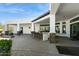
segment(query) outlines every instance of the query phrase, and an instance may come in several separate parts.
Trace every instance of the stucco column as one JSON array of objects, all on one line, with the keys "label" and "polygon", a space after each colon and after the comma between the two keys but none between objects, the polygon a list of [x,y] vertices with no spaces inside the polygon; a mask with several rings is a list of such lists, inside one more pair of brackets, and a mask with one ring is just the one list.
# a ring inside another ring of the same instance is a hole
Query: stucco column
[{"label": "stucco column", "polygon": [[54,42],[58,42],[56,41],[55,28],[55,16],[60,4],[58,3],[54,4],[53,2],[50,7],[51,11],[50,12],[50,32],[49,39],[50,43]]},{"label": "stucco column", "polygon": [[57,42],[55,32],[55,15],[52,15],[51,13],[50,18],[50,32],[49,39],[50,43],[56,43]]},{"label": "stucco column", "polygon": [[40,28],[40,24],[35,24],[35,32],[39,32]]},{"label": "stucco column", "polygon": [[50,15],[50,33],[55,33],[55,15]]},{"label": "stucco column", "polygon": [[60,5],[59,3],[52,3],[50,7],[51,11],[50,12],[50,33],[55,33],[55,16],[58,9]]},{"label": "stucco column", "polygon": [[34,28],[34,23],[32,23],[32,30],[30,31],[35,31]]},{"label": "stucco column", "polygon": [[60,34],[62,34],[62,22],[60,22]]},{"label": "stucco column", "polygon": [[17,33],[20,29],[20,24],[18,22],[17,27]]},{"label": "stucco column", "polygon": [[67,37],[71,38],[70,37],[70,20],[69,20],[67,21],[66,22],[66,31]]}]

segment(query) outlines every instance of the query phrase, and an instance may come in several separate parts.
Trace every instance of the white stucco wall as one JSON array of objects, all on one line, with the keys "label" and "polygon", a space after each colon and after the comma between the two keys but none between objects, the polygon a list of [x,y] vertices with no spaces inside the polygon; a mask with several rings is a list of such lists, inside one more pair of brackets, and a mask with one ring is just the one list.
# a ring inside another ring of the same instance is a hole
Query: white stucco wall
[{"label": "white stucco wall", "polygon": [[[65,20],[67,21],[59,21],[56,23],[60,23],[60,33],[56,33],[56,35],[61,36],[70,37],[70,20]],[[62,33],[62,22],[66,22],[66,34]]]},{"label": "white stucco wall", "polygon": [[50,18],[50,33],[55,33],[55,15],[52,15],[51,13]]},{"label": "white stucco wall", "polygon": [[56,13],[60,5],[60,3],[51,3],[51,5],[50,10],[51,8],[50,15],[50,33],[55,33],[55,25],[56,17]]},{"label": "white stucco wall", "polygon": [[13,28],[13,33],[16,34],[17,34],[17,25],[14,25]]},{"label": "white stucco wall", "polygon": [[35,32],[39,32],[40,28],[40,24],[35,24]]},{"label": "white stucco wall", "polygon": [[[28,20],[24,19],[26,20],[21,20],[9,21],[6,22],[5,29],[6,31],[6,25],[8,24],[13,27],[13,33],[15,33],[16,34],[18,30],[19,32],[21,26],[22,28],[23,26],[23,33],[26,34],[31,34],[32,28],[31,29],[32,25],[32,24],[31,20]],[[12,24],[16,24],[17,25],[12,25]],[[29,28],[30,26],[30,30]]]},{"label": "white stucco wall", "polygon": [[[31,24],[20,24],[20,27],[23,27],[23,34],[31,34]],[[30,28],[29,29],[29,27],[30,27]]]},{"label": "white stucco wall", "polygon": [[33,28],[35,27],[33,22],[32,21],[31,31],[32,31],[36,30]]},{"label": "white stucco wall", "polygon": [[68,20],[66,24],[66,27],[67,37],[70,37],[70,20]]},{"label": "white stucco wall", "polygon": [[12,27],[14,35],[15,34],[17,33],[17,25],[8,25],[8,29],[10,27]]},{"label": "white stucco wall", "polygon": [[15,28],[18,32],[20,29],[20,23],[15,23],[17,24],[17,28]]},{"label": "white stucco wall", "polygon": [[[23,26],[23,34],[31,34],[31,24],[19,24],[18,23],[19,27],[16,25],[8,25],[8,26],[13,28],[13,33],[16,34],[17,34],[17,27],[19,32],[21,26],[22,28]],[[30,26],[30,30],[29,28]]]}]

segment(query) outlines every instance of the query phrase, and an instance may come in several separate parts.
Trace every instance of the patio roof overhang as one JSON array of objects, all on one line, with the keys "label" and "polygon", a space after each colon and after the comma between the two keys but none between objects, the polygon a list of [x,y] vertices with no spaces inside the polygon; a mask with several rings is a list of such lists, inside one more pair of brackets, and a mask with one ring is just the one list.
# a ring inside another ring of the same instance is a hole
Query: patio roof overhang
[{"label": "patio roof overhang", "polygon": [[75,16],[79,15],[79,3],[61,3],[59,7],[57,12],[56,13],[56,20],[58,21],[63,20],[67,20]]}]

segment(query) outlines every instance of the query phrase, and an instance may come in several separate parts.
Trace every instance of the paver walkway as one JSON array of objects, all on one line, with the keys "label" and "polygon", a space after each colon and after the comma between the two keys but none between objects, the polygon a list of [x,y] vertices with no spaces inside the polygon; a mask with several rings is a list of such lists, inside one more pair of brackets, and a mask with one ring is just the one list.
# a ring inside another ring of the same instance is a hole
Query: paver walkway
[{"label": "paver walkway", "polygon": [[56,48],[55,44],[50,44],[48,41],[46,42],[47,41],[37,40],[31,37],[33,36],[29,35],[25,35],[17,36],[16,34],[15,38],[11,39],[13,40],[12,47],[12,52],[11,50],[12,55],[19,56],[53,56],[62,55],[60,54],[59,54]]}]

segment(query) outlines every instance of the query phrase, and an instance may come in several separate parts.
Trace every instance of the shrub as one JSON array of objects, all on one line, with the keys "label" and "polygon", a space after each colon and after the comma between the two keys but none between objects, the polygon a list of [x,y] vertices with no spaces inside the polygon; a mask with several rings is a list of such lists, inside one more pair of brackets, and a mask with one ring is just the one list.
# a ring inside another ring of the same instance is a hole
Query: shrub
[{"label": "shrub", "polygon": [[12,40],[0,40],[0,55],[10,55],[12,43]]}]

